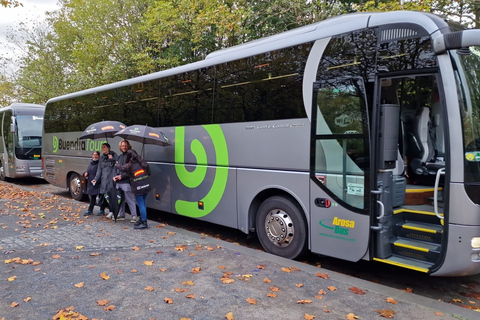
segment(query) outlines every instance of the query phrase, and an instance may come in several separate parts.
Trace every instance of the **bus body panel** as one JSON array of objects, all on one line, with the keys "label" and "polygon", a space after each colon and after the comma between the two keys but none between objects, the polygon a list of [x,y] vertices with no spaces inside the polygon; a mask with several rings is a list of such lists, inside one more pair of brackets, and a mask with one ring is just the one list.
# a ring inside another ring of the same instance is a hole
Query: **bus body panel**
[{"label": "bus body panel", "polygon": [[[311,226],[310,230],[311,248],[312,252],[317,253],[350,261],[357,261],[364,257],[367,251],[369,242],[370,216],[359,214],[337,204],[334,199],[330,196],[311,180],[310,182],[310,218]],[[331,179],[336,177],[325,177],[325,179]]]},{"label": "bus body panel", "polygon": [[[251,206],[255,203],[254,199],[264,191],[272,195],[272,191],[277,193],[280,191],[285,193],[292,197],[306,213],[308,210],[308,202],[309,198],[308,183],[309,177],[307,172],[268,170],[260,170],[254,169],[238,168],[237,172],[238,222],[239,230],[248,233],[250,229],[254,227],[253,223],[254,217],[248,215],[251,210]],[[307,215],[306,219],[307,225],[310,225],[309,220]],[[257,228],[260,226],[254,226]]]},{"label": "bus body panel", "polygon": [[448,242],[448,246],[445,253],[446,257],[442,265],[438,270],[433,272],[432,275],[439,276],[466,276],[480,273],[480,248],[474,249],[471,245],[471,238],[480,236],[478,226],[471,226],[451,224],[449,225]]}]

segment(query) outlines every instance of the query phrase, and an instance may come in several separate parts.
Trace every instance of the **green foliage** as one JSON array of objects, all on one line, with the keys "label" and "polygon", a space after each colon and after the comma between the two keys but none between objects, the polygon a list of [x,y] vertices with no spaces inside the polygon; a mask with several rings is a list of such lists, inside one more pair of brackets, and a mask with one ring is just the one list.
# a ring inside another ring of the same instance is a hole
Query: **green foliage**
[{"label": "green foliage", "polygon": [[15,7],[24,6],[19,1],[15,0],[11,1],[5,0],[0,0],[0,5],[4,7]]}]

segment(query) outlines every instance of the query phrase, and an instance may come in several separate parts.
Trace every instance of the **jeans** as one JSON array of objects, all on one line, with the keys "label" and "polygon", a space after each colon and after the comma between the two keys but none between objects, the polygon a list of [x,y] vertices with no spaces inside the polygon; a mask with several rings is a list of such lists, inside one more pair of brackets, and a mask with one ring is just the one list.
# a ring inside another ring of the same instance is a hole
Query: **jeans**
[{"label": "jeans", "polygon": [[133,193],[131,191],[131,187],[129,183],[117,183],[115,188],[122,190],[124,194],[124,201],[122,201],[118,214],[118,216],[120,216],[124,217],[125,215],[125,203],[127,203],[129,208],[130,208],[130,212],[133,216],[137,216],[135,200]]},{"label": "jeans", "polygon": [[140,217],[142,221],[146,221],[147,219],[146,200],[148,194],[145,194],[141,195],[135,195],[135,197],[138,207],[139,205]]}]

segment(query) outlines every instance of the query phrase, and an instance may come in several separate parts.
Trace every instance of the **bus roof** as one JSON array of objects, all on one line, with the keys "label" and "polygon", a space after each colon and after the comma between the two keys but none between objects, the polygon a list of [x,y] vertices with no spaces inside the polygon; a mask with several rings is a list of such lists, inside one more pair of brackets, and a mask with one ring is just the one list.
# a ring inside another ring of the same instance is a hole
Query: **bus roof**
[{"label": "bus roof", "polygon": [[270,36],[216,51],[211,53],[203,60],[150,74],[129,79],[52,98],[48,100],[47,104],[53,102],[101,92],[108,90],[165,77],[244,58],[272,50],[276,50],[329,37],[340,34],[369,27],[373,27],[390,24],[416,24],[423,27],[430,35],[442,29],[447,29],[448,25],[442,18],[431,13],[410,11],[394,11],[390,12],[353,13],[339,16]]},{"label": "bus roof", "polygon": [[45,109],[45,107],[46,106],[37,104],[29,103],[14,103],[9,106],[2,107],[0,108],[0,112],[7,110],[11,110],[28,109]]}]

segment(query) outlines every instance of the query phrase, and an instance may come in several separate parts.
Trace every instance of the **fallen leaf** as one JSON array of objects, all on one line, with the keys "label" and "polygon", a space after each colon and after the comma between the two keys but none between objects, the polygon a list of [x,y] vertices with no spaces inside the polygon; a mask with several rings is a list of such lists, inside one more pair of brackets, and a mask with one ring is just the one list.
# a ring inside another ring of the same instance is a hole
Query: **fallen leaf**
[{"label": "fallen leaf", "polygon": [[295,287],[303,287],[303,284],[299,283],[295,285],[297,286]]},{"label": "fallen leaf", "polygon": [[315,319],[315,316],[313,315],[305,314],[304,317],[305,320],[311,320]]},{"label": "fallen leaf", "polygon": [[186,295],[186,299],[187,298],[195,299],[197,297],[193,294],[188,294],[190,295]]},{"label": "fallen leaf", "polygon": [[169,304],[173,304],[173,300],[170,298],[164,298],[165,303]]},{"label": "fallen leaf", "polygon": [[226,269],[226,267],[224,266],[218,266],[218,269]]},{"label": "fallen leaf", "polygon": [[258,265],[257,268],[261,270],[264,270],[266,266],[264,265]]},{"label": "fallen leaf", "polygon": [[80,250],[84,248],[84,246],[76,246],[76,248],[75,246],[76,250]]},{"label": "fallen leaf", "polygon": [[281,290],[277,287],[270,287],[270,290],[273,292],[278,292]]},{"label": "fallen leaf", "polygon": [[348,289],[353,293],[357,294],[362,295],[366,294],[366,292],[356,287],[352,287]]},{"label": "fallen leaf", "polygon": [[166,268],[162,268],[158,270],[162,272],[168,271],[167,270]]},{"label": "fallen leaf", "polygon": [[52,258],[57,259],[61,257],[62,256],[58,254],[54,254],[53,256],[52,254]]},{"label": "fallen leaf", "polygon": [[272,283],[270,282],[272,281],[267,278],[266,278],[262,281],[266,283]]},{"label": "fallen leaf", "polygon": [[78,288],[82,288],[84,286],[84,282],[81,282],[74,285],[74,286]]},{"label": "fallen leaf", "polygon": [[95,253],[90,253],[90,256],[98,256],[101,254],[97,252]]},{"label": "fallen leaf", "polygon": [[282,266],[281,271],[288,273],[290,273],[292,270],[288,268],[284,267],[283,268]]},{"label": "fallen leaf", "polygon": [[267,297],[269,297],[273,298],[277,297],[277,294],[273,293],[267,293]]},{"label": "fallen leaf", "polygon": [[390,297],[387,297],[386,302],[394,304],[397,304],[397,301]]},{"label": "fallen leaf", "polygon": [[13,307],[11,308],[16,307],[20,304],[16,302],[12,302],[10,305],[10,307]]},{"label": "fallen leaf", "polygon": [[28,297],[24,299],[24,302],[28,302],[31,301],[31,297]]},{"label": "fallen leaf", "polygon": [[195,284],[193,281],[189,280],[187,281],[182,282],[182,285],[190,285],[191,286]]},{"label": "fallen leaf", "polygon": [[178,292],[186,292],[191,291],[189,289],[177,288],[175,289],[173,289],[173,291]]},{"label": "fallen leaf", "polygon": [[145,289],[145,290],[150,291],[154,291],[155,289],[154,288],[150,286],[146,286]]},{"label": "fallen leaf", "polygon": [[312,300],[301,300],[297,301],[297,304],[308,304],[312,303]]},{"label": "fallen leaf", "polygon": [[336,291],[337,289],[337,288],[333,286],[328,286],[330,287],[326,287],[331,291]]},{"label": "fallen leaf", "polygon": [[394,318],[394,316],[393,315],[397,312],[387,309],[383,310],[376,310],[374,311],[380,314],[380,316],[387,318]]},{"label": "fallen leaf", "polygon": [[17,276],[13,276],[11,277],[10,277],[6,280],[10,281],[10,282],[15,280]]},{"label": "fallen leaf", "polygon": [[222,280],[221,281],[225,284],[229,284],[234,282],[235,280],[230,278],[226,278],[224,277],[220,279]]},{"label": "fallen leaf", "polygon": [[320,277],[324,279],[328,279],[329,277],[327,273],[321,273],[319,272],[315,275],[318,277]]},{"label": "fallen leaf", "polygon": [[149,260],[145,261],[144,260],[144,265],[148,266],[152,266],[154,262],[152,261],[147,261]]},{"label": "fallen leaf", "polygon": [[257,303],[256,299],[252,298],[246,298],[248,299],[244,299],[250,304],[256,305]]},{"label": "fallen leaf", "polygon": [[191,272],[195,274],[199,273],[201,271],[201,267],[196,267],[191,269],[193,270]]},{"label": "fallen leaf", "polygon": [[101,278],[105,280],[111,279],[110,278],[110,276],[108,276],[107,277],[106,272],[104,272],[101,274]]},{"label": "fallen leaf", "polygon": [[107,306],[103,308],[105,311],[113,311],[115,307],[114,305],[109,305],[111,306]]},{"label": "fallen leaf", "polygon": [[359,317],[352,313],[350,313],[346,315],[347,320],[352,320],[359,319]]},{"label": "fallen leaf", "polygon": [[438,316],[442,316],[445,314],[441,312],[436,311],[438,312],[435,312],[435,315]]},{"label": "fallen leaf", "polygon": [[231,312],[230,312],[226,314],[225,317],[227,320],[235,320],[234,317],[233,313]]},{"label": "fallen leaf", "polygon": [[139,247],[135,246],[134,245],[133,250],[137,251],[140,250]]},{"label": "fallen leaf", "polygon": [[109,300],[105,299],[104,300],[100,300],[96,301],[97,305],[102,306],[104,306],[108,304],[109,302]]}]

